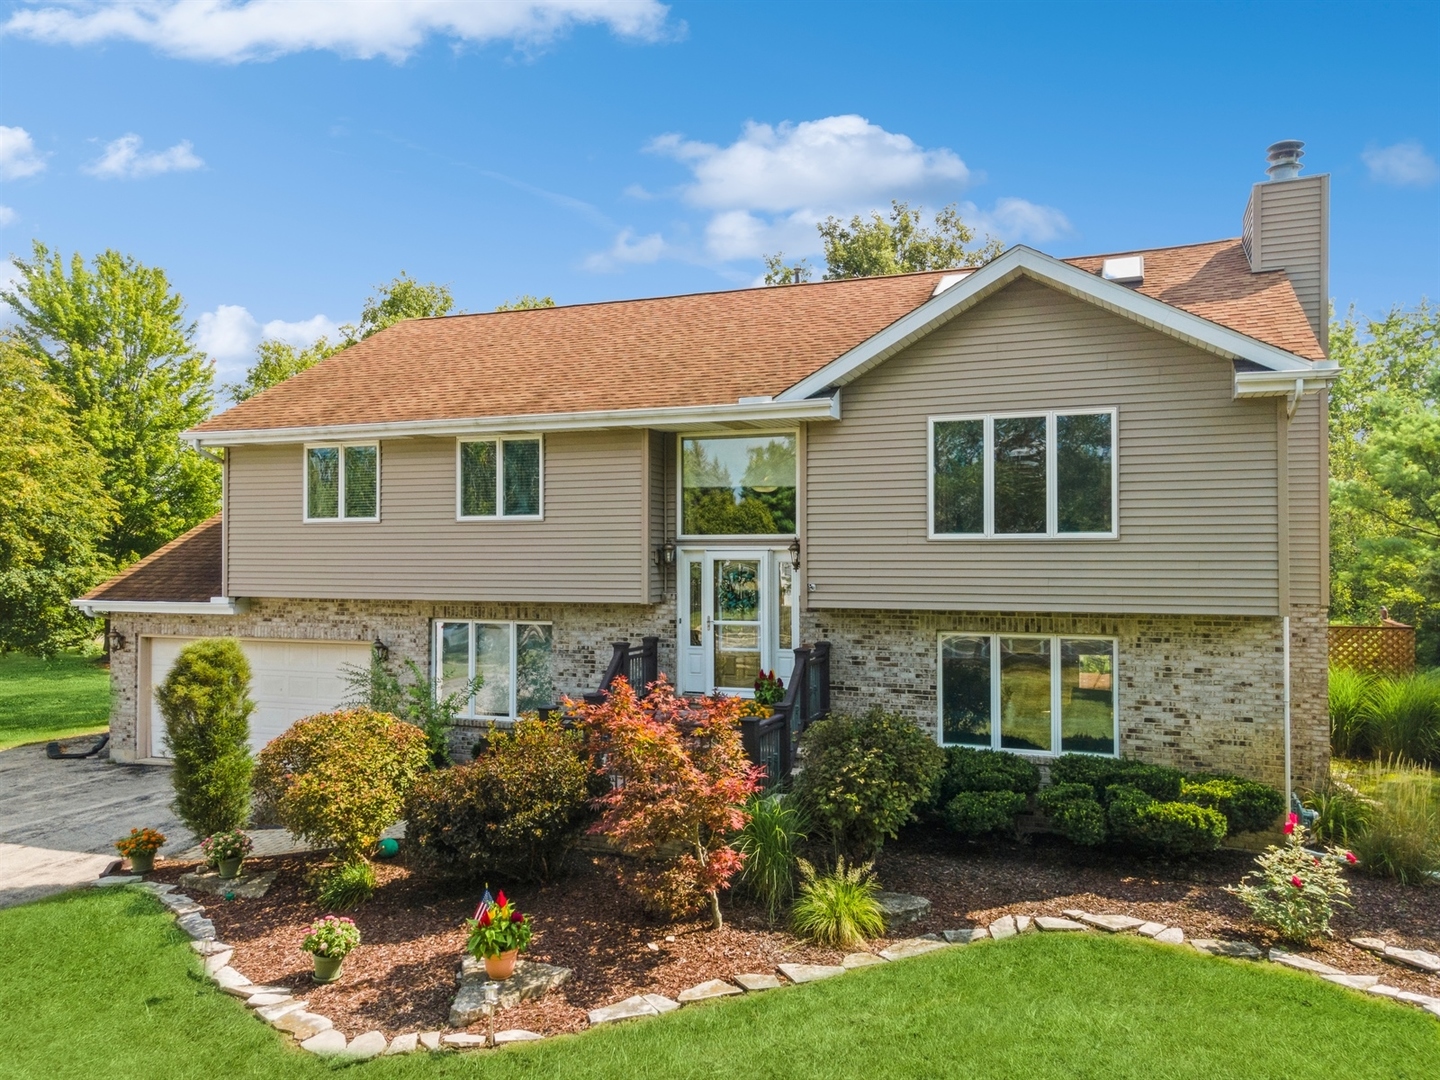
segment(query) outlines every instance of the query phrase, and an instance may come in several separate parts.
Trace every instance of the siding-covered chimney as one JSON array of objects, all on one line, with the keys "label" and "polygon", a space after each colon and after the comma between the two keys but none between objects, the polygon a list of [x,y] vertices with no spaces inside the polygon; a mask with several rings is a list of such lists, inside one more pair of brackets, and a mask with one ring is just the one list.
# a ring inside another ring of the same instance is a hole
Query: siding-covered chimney
[{"label": "siding-covered chimney", "polygon": [[1308,319],[1328,356],[1328,276],[1329,174],[1300,177],[1303,143],[1293,139],[1272,144],[1267,150],[1267,181],[1254,184],[1243,218],[1243,243],[1252,271],[1286,270]]}]

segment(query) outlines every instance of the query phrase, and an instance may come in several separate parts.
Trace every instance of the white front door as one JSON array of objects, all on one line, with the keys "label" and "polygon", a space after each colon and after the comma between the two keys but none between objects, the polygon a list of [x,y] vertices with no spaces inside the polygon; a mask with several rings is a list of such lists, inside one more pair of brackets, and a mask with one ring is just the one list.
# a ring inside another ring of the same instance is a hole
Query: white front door
[{"label": "white front door", "polygon": [[789,551],[784,549],[714,549],[683,551],[679,561],[679,689],[685,693],[717,692],[750,697],[760,670],[773,670],[786,680],[793,665],[793,649],[798,637],[798,616]]}]

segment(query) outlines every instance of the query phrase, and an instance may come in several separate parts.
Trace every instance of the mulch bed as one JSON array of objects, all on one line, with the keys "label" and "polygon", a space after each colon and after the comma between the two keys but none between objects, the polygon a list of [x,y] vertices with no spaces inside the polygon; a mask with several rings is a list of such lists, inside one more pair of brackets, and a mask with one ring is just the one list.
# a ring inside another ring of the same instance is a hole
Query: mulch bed
[{"label": "mulch bed", "polygon": [[[232,964],[253,981],[290,986],[349,1036],[377,1028],[390,1037],[412,1031],[444,1030],[465,942],[463,920],[473,914],[481,888],[428,877],[399,864],[377,864],[380,889],[372,901],[350,915],[361,928],[364,945],[346,961],[343,980],[325,987],[311,984],[309,958],[298,946],[310,921],[325,913],[303,891],[304,872],[318,856],[247,860],[247,870],[280,870],[279,878],[264,899],[225,901],[200,896],[221,940],[236,947]],[[1041,836],[1029,843],[980,847],[917,827],[886,848],[876,866],[884,888],[923,895],[932,901],[932,915],[905,928],[904,936],[988,923],[1005,914],[1055,914],[1067,908],[1124,913],[1182,927],[1188,936],[1246,940],[1265,948],[1274,936],[1251,921],[1240,903],[1221,889],[1248,871],[1252,855],[1225,851],[1203,862],[1177,867],[1079,850]],[[584,1029],[587,1011],[642,992],[674,996],[699,982],[748,972],[771,972],[779,962],[837,963],[840,953],[814,947],[768,925],[762,911],[743,903],[726,903],[727,928],[713,933],[705,920],[668,924],[651,920],[618,882],[621,859],[577,851],[564,878],[546,886],[507,886],[507,892],[538,926],[529,958],[572,968],[572,980],[543,999],[500,1012],[495,1026],[553,1034]],[[1391,944],[1440,952],[1440,888],[1416,888],[1349,874],[1355,906],[1334,919],[1334,938],[1307,953],[1348,972],[1381,974],[1389,985],[1440,996],[1440,979],[1374,958],[1345,940],[1360,933],[1381,937]],[[171,882],[192,865],[165,861],[150,879]]]}]

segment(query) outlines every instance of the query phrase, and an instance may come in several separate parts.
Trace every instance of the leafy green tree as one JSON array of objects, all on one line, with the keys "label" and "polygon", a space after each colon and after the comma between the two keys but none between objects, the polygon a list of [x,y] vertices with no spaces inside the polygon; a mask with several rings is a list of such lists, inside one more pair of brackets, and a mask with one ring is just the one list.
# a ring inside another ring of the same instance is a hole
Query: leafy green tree
[{"label": "leafy green tree", "polygon": [[0,339],[0,652],[19,648],[45,655],[82,643],[94,634],[96,625],[68,603],[105,577],[110,565],[100,550],[101,541],[114,519],[114,505],[101,482],[102,464],[93,449],[74,433],[65,398],[46,381],[40,364],[11,339]]},{"label": "leafy green tree", "polygon": [[340,350],[340,346],[331,344],[326,337],[322,336],[310,345],[302,349],[276,339],[264,339],[257,346],[256,359],[241,382],[221,385],[222,392],[237,404],[312,367]]},{"label": "leafy green tree", "polygon": [[0,296],[17,314],[16,340],[41,363],[47,381],[63,394],[77,436],[95,450],[101,460],[101,481],[117,505],[117,517],[101,543],[102,552],[121,565],[147,554],[212,514],[219,502],[220,468],[181,442],[180,433],[208,417],[212,402],[212,366],[193,343],[194,324],[185,322],[183,299],[171,288],[164,272],[109,249],[95,258],[91,267],[76,253],[67,270],[62,257],[36,241],[31,260],[14,259],[20,280]]},{"label": "leafy green tree", "polygon": [[523,294],[510,301],[503,302],[496,307],[496,312],[548,308],[552,308],[556,306],[555,302],[550,295],[539,297],[529,294]]},{"label": "leafy green tree", "polygon": [[[825,281],[984,265],[1004,250],[1000,241],[988,235],[980,245],[971,247],[976,231],[963,221],[954,203],[936,212],[932,227],[924,224],[923,207],[911,208],[907,202],[893,200],[889,218],[874,210],[868,219],[856,214],[848,224],[833,216],[817,224],[826,257]],[[766,257],[766,284],[790,284],[808,280],[811,270],[802,262],[793,267],[785,267],[782,253]]]},{"label": "leafy green tree", "polygon": [[1430,663],[1440,662],[1440,571],[1432,517],[1434,464],[1430,456],[1440,397],[1440,311],[1423,301],[1415,310],[1395,308],[1379,320],[1359,320],[1353,311],[1331,325],[1331,357],[1339,362],[1343,372],[1331,390],[1330,422],[1332,619],[1373,623],[1384,605],[1395,618],[1418,625],[1421,657]]},{"label": "leafy green tree", "polygon": [[432,282],[418,282],[403,271],[391,282],[376,287],[376,293],[368,298],[363,306],[359,323],[342,325],[341,329],[342,339],[340,347],[347,347],[404,320],[464,313],[455,309],[453,296],[448,286]]}]

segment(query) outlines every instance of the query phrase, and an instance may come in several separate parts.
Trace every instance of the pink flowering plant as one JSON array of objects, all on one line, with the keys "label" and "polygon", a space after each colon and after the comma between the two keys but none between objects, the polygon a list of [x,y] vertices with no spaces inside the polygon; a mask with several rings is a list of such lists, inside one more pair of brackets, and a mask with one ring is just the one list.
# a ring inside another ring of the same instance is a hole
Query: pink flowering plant
[{"label": "pink flowering plant", "polygon": [[359,929],[350,918],[331,915],[327,915],[311,923],[310,930],[301,943],[302,950],[317,957],[343,960],[362,943]]},{"label": "pink flowering plant", "polygon": [[253,843],[250,837],[242,831],[234,830],[214,834],[203,839],[200,846],[203,855],[208,863],[212,865],[229,860],[246,858],[253,849]]},{"label": "pink flowering plant", "polygon": [[767,672],[762,669],[754,682],[754,700],[758,703],[764,705],[773,705],[778,704],[784,700],[785,688],[783,680],[772,670]]},{"label": "pink flowering plant", "polygon": [[528,949],[533,930],[531,922],[507,899],[502,889],[493,903],[481,902],[473,919],[467,920],[468,935],[467,950],[478,959],[499,956],[512,950],[523,952]]},{"label": "pink flowering plant", "polygon": [[1323,857],[1305,849],[1305,827],[1292,812],[1283,828],[1287,838],[1284,846],[1271,846],[1256,859],[1259,869],[1250,872],[1240,884],[1225,888],[1247,905],[1256,921],[1274,930],[1286,941],[1306,945],[1330,933],[1330,921],[1337,905],[1349,906],[1350,889],[1344,879],[1343,868],[1358,861],[1352,852],[1332,847]]}]

